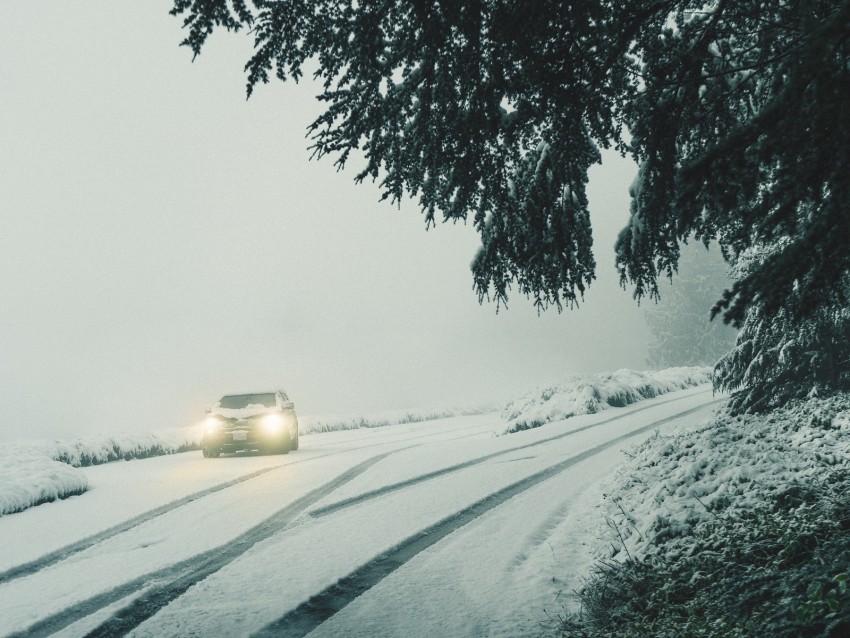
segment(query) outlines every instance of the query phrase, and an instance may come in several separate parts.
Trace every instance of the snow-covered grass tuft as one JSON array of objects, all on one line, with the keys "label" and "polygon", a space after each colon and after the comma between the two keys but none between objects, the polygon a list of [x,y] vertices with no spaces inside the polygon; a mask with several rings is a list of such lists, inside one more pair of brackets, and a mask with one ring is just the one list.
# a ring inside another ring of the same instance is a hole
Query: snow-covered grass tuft
[{"label": "snow-covered grass tuft", "polygon": [[637,447],[606,489],[596,568],[583,589],[581,614],[564,619],[563,636],[623,636],[648,635],[742,636],[850,635],[850,495],[850,394],[794,402],[769,414],[731,416],[728,412],[696,427],[684,428],[668,436],[656,436]]},{"label": "snow-covered grass tuft", "polygon": [[461,416],[477,415],[495,411],[495,408],[481,407],[477,408],[425,409],[386,411],[377,412],[366,415],[339,414],[333,415],[315,415],[299,416],[299,433],[304,434],[320,433],[367,428],[373,428],[412,423],[416,423]]},{"label": "snow-covered grass tuft", "polygon": [[658,396],[670,392],[709,383],[713,371],[707,367],[679,367],[658,371],[640,372],[627,369],[622,369],[615,372],[571,377],[559,384],[541,388],[508,403],[502,408],[502,418],[509,423],[504,433],[521,431],[582,414],[592,414],[611,407],[623,407],[641,400]]},{"label": "snow-covered grass tuft", "polygon": [[68,465],[38,454],[26,454],[24,455],[4,455],[0,462],[0,515],[15,513],[39,504],[65,498],[85,492],[88,486],[87,478],[81,471]]},{"label": "snow-covered grass tuft", "polygon": [[100,436],[94,436],[68,441],[29,441],[18,444],[21,448],[42,454],[50,458],[75,467],[82,467],[101,464],[119,460],[130,460],[183,452],[199,448],[201,432],[199,427],[163,429],[148,433],[117,433]]}]

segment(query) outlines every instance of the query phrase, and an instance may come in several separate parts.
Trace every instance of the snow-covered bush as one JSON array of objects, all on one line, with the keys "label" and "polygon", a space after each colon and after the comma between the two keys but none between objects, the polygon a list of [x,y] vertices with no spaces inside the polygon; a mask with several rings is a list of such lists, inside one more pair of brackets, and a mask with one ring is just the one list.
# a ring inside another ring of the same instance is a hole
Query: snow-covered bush
[{"label": "snow-covered bush", "polygon": [[31,454],[4,455],[0,462],[0,516],[21,511],[39,504],[65,498],[85,492],[89,484],[84,473],[77,469],[39,454]]},{"label": "snow-covered bush", "polygon": [[640,372],[624,369],[611,373],[575,376],[555,385],[540,388],[508,403],[503,407],[501,415],[508,423],[505,433],[515,432],[540,426],[550,422],[584,414],[592,414],[611,407],[621,407],[666,393],[711,382],[711,369],[707,367],[680,367],[658,371]]},{"label": "snow-covered bush", "polygon": [[600,534],[600,560],[581,593],[582,614],[567,619],[562,628],[565,636],[779,636],[850,635],[850,613],[847,575],[850,555],[850,394],[795,402],[768,415],[723,415],[702,425],[667,436],[657,436],[638,447],[609,486],[603,508],[605,522]]},{"label": "snow-covered bush", "polygon": [[201,432],[199,427],[164,429],[148,433],[127,433],[96,437],[91,437],[65,442],[56,441],[48,445],[46,449],[52,458],[76,467],[82,467],[115,461],[145,458],[199,449]]},{"label": "snow-covered bush", "polygon": [[850,596],[847,571],[850,564],[850,476],[842,474],[796,490],[793,497],[762,504],[733,521],[721,516],[703,525],[693,537],[689,552],[674,559],[662,556],[599,563],[582,592],[582,616],[568,619],[563,626],[565,636],[620,638],[650,637],[654,638],[770,636],[774,638],[800,638],[810,636],[850,636]]}]

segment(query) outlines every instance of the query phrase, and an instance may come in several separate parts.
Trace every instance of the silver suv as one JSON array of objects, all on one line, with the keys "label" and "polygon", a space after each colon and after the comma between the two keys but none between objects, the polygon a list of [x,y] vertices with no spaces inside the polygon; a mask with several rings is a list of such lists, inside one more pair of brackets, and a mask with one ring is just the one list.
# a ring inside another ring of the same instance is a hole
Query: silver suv
[{"label": "silver suv", "polygon": [[299,448],[298,423],[293,403],[289,399],[284,391],[223,396],[208,412],[201,444],[204,457],[211,458],[217,457],[223,452],[234,452],[244,450],[257,450],[267,453],[286,453]]}]

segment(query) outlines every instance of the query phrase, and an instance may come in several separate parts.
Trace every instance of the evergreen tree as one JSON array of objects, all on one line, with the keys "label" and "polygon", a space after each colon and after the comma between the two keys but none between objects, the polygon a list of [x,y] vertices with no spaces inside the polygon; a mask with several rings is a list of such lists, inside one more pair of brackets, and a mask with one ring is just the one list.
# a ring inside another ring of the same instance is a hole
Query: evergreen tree
[{"label": "evergreen tree", "polygon": [[803,321],[791,320],[784,310],[771,314],[759,309],[751,309],[740,332],[734,349],[719,361],[715,369],[715,388],[733,393],[729,404],[734,412],[759,412],[781,406],[790,399],[821,395],[850,390],[850,310],[845,306],[820,307]]},{"label": "evergreen tree", "polygon": [[512,286],[542,307],[576,304],[595,275],[586,187],[588,168],[600,158],[597,148],[613,146],[633,157],[642,168],[632,198],[630,220],[616,244],[616,261],[623,284],[632,283],[636,297],[657,297],[659,279],[676,271],[681,242],[692,236],[707,244],[716,240],[730,264],[754,246],[777,246],[728,289],[713,310],[736,325],[779,321],[801,331],[849,305],[850,253],[850,0],[229,0],[174,0],[172,14],[184,16],[185,44],[197,55],[215,29],[249,29],[256,51],[246,64],[248,93],[274,77],[299,79],[309,59],[328,109],[309,128],[314,156],[332,155],[341,169],[356,150],[366,158],[355,180],[378,179],[385,199],[397,201],[406,193],[417,198],[427,222],[471,219],[483,242],[471,265],[478,298],[505,301]]},{"label": "evergreen tree", "polygon": [[[733,393],[730,405],[736,412],[755,412],[768,410],[782,405],[791,399],[850,390],[850,309],[842,301],[850,288],[850,278],[845,278],[841,285],[843,289],[824,296],[817,308],[802,319],[792,316],[784,309],[772,313],[758,302],[750,307],[734,348],[715,365],[714,385],[716,389]],[[771,256],[790,239],[782,239],[775,247],[752,249],[742,256],[732,275],[740,277]],[[800,291],[793,291],[791,302],[800,302],[794,298]]]},{"label": "evergreen tree", "polygon": [[728,273],[728,266],[717,251],[709,251],[699,243],[690,243],[682,247],[677,273],[670,286],[661,288],[661,297],[656,303],[645,305],[644,315],[653,337],[649,347],[648,365],[656,369],[673,366],[714,365],[735,346],[736,330],[720,321],[711,321],[709,309],[714,301],[731,283]]}]

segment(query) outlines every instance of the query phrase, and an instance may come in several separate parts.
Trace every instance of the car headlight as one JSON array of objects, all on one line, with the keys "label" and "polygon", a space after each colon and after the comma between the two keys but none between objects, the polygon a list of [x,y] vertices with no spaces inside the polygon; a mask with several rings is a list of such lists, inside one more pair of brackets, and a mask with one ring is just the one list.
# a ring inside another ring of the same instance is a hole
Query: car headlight
[{"label": "car headlight", "polygon": [[270,433],[276,433],[281,431],[283,426],[283,420],[282,415],[275,413],[264,416],[261,422],[264,429]]},{"label": "car headlight", "polygon": [[211,433],[219,429],[222,425],[222,421],[215,417],[210,417],[205,420],[204,425],[206,432]]}]

